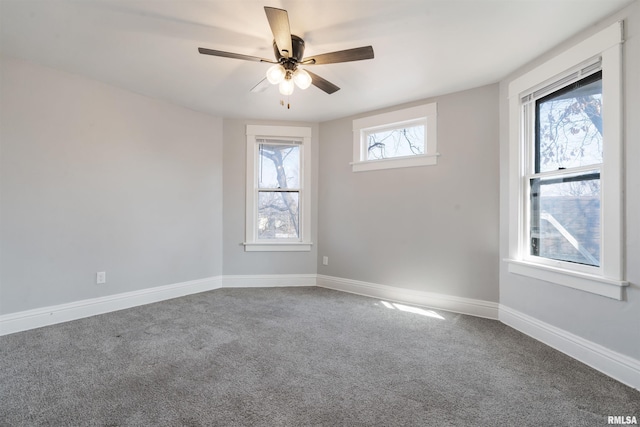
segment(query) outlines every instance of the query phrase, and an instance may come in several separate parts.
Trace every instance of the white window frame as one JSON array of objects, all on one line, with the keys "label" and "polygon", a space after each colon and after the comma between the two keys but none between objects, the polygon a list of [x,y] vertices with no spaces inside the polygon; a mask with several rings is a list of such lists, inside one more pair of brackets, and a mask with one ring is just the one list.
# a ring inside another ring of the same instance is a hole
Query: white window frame
[{"label": "white window frame", "polygon": [[[431,103],[353,120],[353,162],[351,163],[353,172],[376,170],[394,168],[436,165],[439,154],[437,150],[437,103]],[[403,128],[416,123],[425,123],[425,150],[424,154],[383,159],[367,160],[367,135],[373,131],[383,131]]]},{"label": "white window frame", "polygon": [[[623,164],[622,91],[622,20],[610,26],[511,82],[509,89],[509,251],[507,260],[509,272],[530,277],[619,300],[623,299],[623,289],[629,284],[624,279]],[[528,179],[531,142],[525,140],[526,129],[531,117],[525,117],[522,98],[561,80],[571,73],[597,61],[601,58],[603,97],[603,127],[604,131],[603,154],[604,162],[601,167],[601,248],[600,267],[594,267],[528,255],[530,251],[528,212],[529,183]]]},{"label": "white window frame", "polygon": [[[247,174],[246,185],[246,216],[244,248],[246,252],[259,251],[310,251],[312,246],[311,237],[311,197],[310,193],[311,183],[311,128],[307,127],[281,126],[247,125],[246,132]],[[301,161],[299,199],[299,208],[300,222],[299,239],[258,239],[258,214],[257,210],[258,202],[258,172],[259,140],[266,139],[289,139],[300,141],[300,155]]]}]

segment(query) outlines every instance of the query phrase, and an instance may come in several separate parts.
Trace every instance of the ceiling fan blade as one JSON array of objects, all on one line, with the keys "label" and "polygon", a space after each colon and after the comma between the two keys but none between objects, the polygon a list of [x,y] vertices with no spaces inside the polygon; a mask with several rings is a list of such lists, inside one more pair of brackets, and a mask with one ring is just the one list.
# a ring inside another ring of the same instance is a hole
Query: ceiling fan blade
[{"label": "ceiling fan blade", "polygon": [[246,55],[215,50],[203,48],[198,48],[199,53],[207,55],[211,55],[216,56],[237,59],[251,61],[260,62],[277,63],[275,61],[257,57]]},{"label": "ceiling fan blade", "polygon": [[365,46],[367,47],[362,47],[328,53],[309,57],[302,60],[301,64],[317,64],[315,65],[346,62],[373,59],[374,57],[374,52],[372,46]]},{"label": "ceiling fan blade", "polygon": [[314,85],[328,94],[332,94],[340,89],[339,87],[321,77],[316,74],[306,70],[309,75],[311,76],[312,80],[312,84]]},{"label": "ceiling fan blade", "polygon": [[269,88],[270,86],[271,88],[271,83],[266,79],[268,78],[264,78],[250,90],[250,92],[257,93],[263,92]]},{"label": "ceiling fan blade", "polygon": [[272,32],[274,36],[275,43],[283,57],[288,58],[292,55],[292,45],[290,28],[288,14],[286,10],[264,6],[264,8]]}]

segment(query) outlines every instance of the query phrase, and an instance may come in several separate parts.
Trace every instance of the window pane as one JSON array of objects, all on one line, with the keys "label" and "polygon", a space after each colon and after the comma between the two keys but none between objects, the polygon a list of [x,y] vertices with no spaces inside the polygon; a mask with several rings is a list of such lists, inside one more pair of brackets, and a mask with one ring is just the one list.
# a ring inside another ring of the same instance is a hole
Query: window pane
[{"label": "window pane", "polygon": [[537,178],[531,180],[531,254],[552,259],[596,266],[600,266],[600,175],[598,170],[587,174],[549,179],[541,179]]},{"label": "window pane", "polygon": [[599,72],[538,100],[536,106],[536,172],[542,172],[575,167],[592,165],[602,163],[602,73]]},{"label": "window pane", "polygon": [[371,160],[400,157],[425,154],[425,125],[420,125],[382,131],[367,133],[367,160]]},{"label": "window pane", "polygon": [[259,144],[258,173],[258,188],[270,188],[295,189],[300,188],[300,146],[294,145]]},{"label": "window pane", "polygon": [[258,195],[258,239],[299,239],[299,193],[288,191],[260,191]]}]

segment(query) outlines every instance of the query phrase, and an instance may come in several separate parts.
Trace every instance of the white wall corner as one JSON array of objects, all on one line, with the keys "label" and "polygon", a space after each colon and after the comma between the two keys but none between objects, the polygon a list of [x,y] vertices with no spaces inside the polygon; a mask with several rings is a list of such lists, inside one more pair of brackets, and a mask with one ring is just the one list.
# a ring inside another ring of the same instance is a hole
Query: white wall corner
[{"label": "white wall corner", "polygon": [[12,313],[0,316],[0,336],[51,325],[107,313],[193,294],[212,290],[220,288],[222,283],[221,275],[206,278],[112,295],[77,301],[69,303]]},{"label": "white wall corner", "polygon": [[599,371],[631,387],[640,390],[640,361],[621,354],[578,336],[503,305],[499,305],[499,320],[503,323]]},{"label": "white wall corner", "polygon": [[465,298],[389,286],[354,280],[322,275],[317,275],[317,286],[375,298],[415,305],[432,309],[437,309],[496,320],[498,319],[498,303],[488,301]]}]

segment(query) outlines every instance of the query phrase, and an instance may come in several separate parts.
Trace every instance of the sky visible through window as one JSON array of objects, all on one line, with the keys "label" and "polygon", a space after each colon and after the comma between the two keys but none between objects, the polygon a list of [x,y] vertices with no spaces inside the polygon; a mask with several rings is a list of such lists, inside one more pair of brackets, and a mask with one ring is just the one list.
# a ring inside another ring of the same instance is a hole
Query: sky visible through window
[{"label": "sky visible through window", "polygon": [[[260,144],[259,152],[258,179],[258,184],[259,188],[299,188],[300,184],[300,148],[298,145],[284,144],[280,145],[274,144]],[[283,167],[284,176],[278,176],[278,168]]]},{"label": "sky visible through window", "polygon": [[258,174],[258,238],[263,239],[296,239],[300,237],[299,227],[300,153],[300,146],[295,144],[275,143],[263,143],[259,145]]},{"label": "sky visible through window", "polygon": [[[548,175],[544,178],[531,179],[532,197],[532,254],[554,259],[598,266],[600,255],[600,176],[599,165],[603,162],[602,105],[602,93],[601,74],[585,78],[572,89],[563,89],[538,101],[537,106],[538,119],[536,153],[536,173],[547,173],[557,171],[557,175]],[[594,170],[585,170],[567,175],[561,172],[592,165]]]},{"label": "sky visible through window", "polygon": [[425,153],[425,125],[420,125],[381,131],[376,132],[372,131],[367,134],[367,160],[375,160],[391,158],[421,155]]}]

